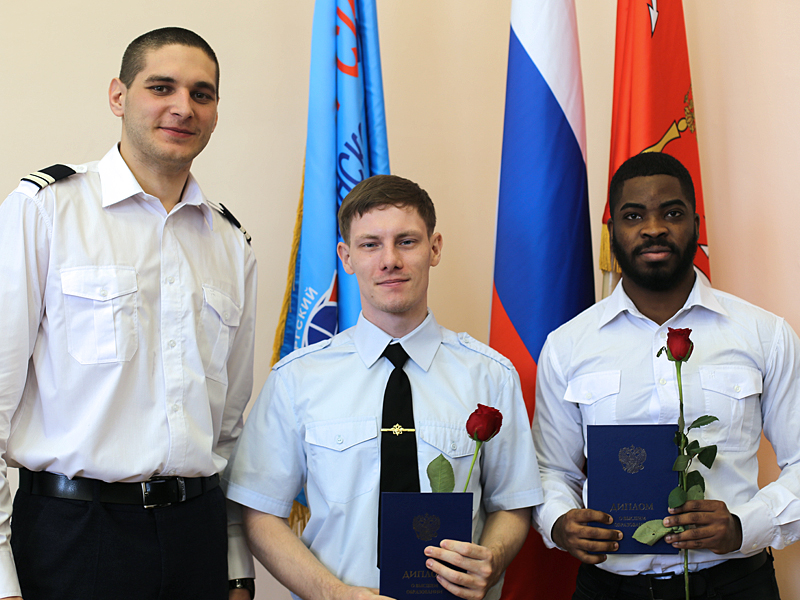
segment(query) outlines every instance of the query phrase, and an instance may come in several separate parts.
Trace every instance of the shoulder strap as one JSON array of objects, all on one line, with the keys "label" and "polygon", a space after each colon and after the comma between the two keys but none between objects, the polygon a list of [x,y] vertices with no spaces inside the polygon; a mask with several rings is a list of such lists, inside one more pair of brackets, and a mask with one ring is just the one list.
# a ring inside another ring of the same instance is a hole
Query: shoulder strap
[{"label": "shoulder strap", "polygon": [[57,164],[35,172],[27,176],[22,178],[22,181],[27,181],[37,186],[40,190],[47,186],[60,180],[75,174],[75,170],[63,164]]},{"label": "shoulder strap", "polygon": [[221,203],[219,203],[219,207],[214,206],[211,202],[210,204],[216,208],[222,215],[226,219],[242,232],[249,245],[251,242],[251,237],[244,228],[235,216]]}]

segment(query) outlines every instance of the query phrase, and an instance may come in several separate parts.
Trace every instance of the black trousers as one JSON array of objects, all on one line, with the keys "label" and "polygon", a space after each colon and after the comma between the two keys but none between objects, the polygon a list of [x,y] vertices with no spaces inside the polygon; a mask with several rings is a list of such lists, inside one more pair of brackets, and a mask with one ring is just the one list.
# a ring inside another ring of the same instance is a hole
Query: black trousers
[{"label": "black trousers", "polygon": [[[771,553],[765,563],[755,571],[724,585],[716,586],[701,586],[705,589],[700,593],[693,592],[691,596],[692,600],[780,600]],[[596,577],[596,568],[581,564],[576,583],[576,591],[571,600],[650,600],[649,592],[637,593],[631,593],[625,590],[625,584],[617,586],[610,586]],[[682,600],[682,592],[678,597]]]},{"label": "black trousers", "polygon": [[176,600],[224,600],[228,597],[226,512],[224,495],[219,487],[188,501],[160,508],[147,509],[137,506],[70,500],[32,495],[19,490],[14,500],[11,543],[24,600]]}]

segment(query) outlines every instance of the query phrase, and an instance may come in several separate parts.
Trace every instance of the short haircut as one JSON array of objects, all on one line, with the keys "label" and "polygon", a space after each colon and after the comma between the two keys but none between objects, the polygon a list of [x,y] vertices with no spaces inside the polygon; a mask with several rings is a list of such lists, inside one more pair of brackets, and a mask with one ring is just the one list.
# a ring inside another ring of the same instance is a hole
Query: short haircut
[{"label": "short haircut", "polygon": [[609,187],[609,208],[612,215],[621,198],[624,184],[627,180],[639,177],[644,177],[656,175],[668,175],[678,179],[683,193],[691,204],[692,210],[696,212],[696,203],[694,187],[690,173],[679,160],[670,155],[659,152],[646,152],[633,156],[624,162],[613,175]]},{"label": "short haircut", "polygon": [[428,237],[433,234],[436,223],[435,208],[427,192],[417,184],[407,179],[392,175],[375,175],[360,182],[347,194],[340,207],[338,214],[338,220],[340,232],[345,243],[349,245],[350,229],[353,220],[356,216],[360,217],[373,210],[389,206],[395,206],[399,208],[411,207],[415,209],[426,225]]},{"label": "short haircut", "polygon": [[219,93],[219,65],[216,55],[211,47],[202,37],[187,29],[176,27],[167,27],[148,32],[138,37],[129,44],[123,56],[119,78],[126,87],[130,87],[136,76],[144,69],[148,53],[168,45],[179,45],[198,48],[204,52],[213,62],[216,68],[216,79],[217,97]]}]

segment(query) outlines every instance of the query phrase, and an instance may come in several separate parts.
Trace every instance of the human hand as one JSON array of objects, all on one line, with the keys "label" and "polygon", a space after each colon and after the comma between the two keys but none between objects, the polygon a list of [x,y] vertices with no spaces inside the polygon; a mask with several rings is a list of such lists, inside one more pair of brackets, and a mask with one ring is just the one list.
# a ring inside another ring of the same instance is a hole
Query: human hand
[{"label": "human hand", "polygon": [[[588,509],[572,509],[557,519],[552,529],[552,538],[555,543],[583,562],[589,564],[596,564],[604,562],[608,556],[604,553],[616,551],[619,546],[617,542],[623,538],[621,531],[590,526],[586,523],[595,522],[613,524],[613,518],[609,515],[599,511]],[[602,554],[590,554],[595,551]]]},{"label": "human hand", "polygon": [[[486,547],[471,543],[452,540],[442,540],[439,546],[429,546],[424,549],[428,559],[425,565],[437,575],[437,581],[447,590],[459,597],[469,600],[482,600],[486,593],[499,579],[503,571],[501,565],[505,564],[501,545]],[[464,572],[458,571],[442,563],[446,563],[464,570]]]},{"label": "human hand", "polygon": [[692,500],[677,508],[668,510],[674,516],[666,517],[663,522],[665,527],[680,526],[686,527],[694,526],[680,533],[667,535],[664,540],[679,549],[705,549],[710,550],[716,554],[724,554],[738,550],[742,543],[742,530],[741,523],[738,517],[730,513],[725,503],[717,500]]}]

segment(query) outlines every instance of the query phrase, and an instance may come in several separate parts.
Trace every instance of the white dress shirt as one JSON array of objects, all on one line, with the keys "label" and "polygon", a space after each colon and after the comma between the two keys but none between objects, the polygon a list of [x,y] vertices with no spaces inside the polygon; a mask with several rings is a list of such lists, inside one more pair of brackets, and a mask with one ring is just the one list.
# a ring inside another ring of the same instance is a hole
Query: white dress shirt
[{"label": "white dress shirt", "polygon": [[[242,234],[209,205],[191,174],[180,201],[168,215],[158,199],[143,192],[115,147],[101,161],[73,167],[78,173],[42,189],[24,181],[0,206],[0,323],[0,446],[8,465],[109,481],[140,482],[153,475],[208,476],[223,470],[242,425],[242,413],[251,393],[256,292],[256,261]],[[19,593],[8,539],[11,504],[5,461],[0,463],[0,596]],[[232,527],[229,553],[231,577],[253,576],[240,528]]]},{"label": "white dress shirt", "polygon": [[[379,587],[376,546],[380,469],[380,429],[384,391],[393,366],[380,355],[392,338],[361,315],[356,325],[329,340],[294,352],[276,364],[253,408],[224,478],[229,498],[260,511],[287,518],[294,498],[304,487],[311,515],[302,540],[328,569],[348,585]],[[479,541],[487,513],[526,507],[541,503],[542,494],[529,423],[516,371],[508,360],[466,334],[457,334],[439,326],[431,313],[419,327],[399,341],[410,357],[404,368],[410,380],[414,409],[420,486],[423,493],[431,489],[425,469],[441,452],[454,467],[457,492],[464,488],[476,443],[467,435],[465,423],[479,403],[500,409],[504,422],[498,435],[483,445],[468,486],[473,495],[473,541]],[[497,598],[501,589],[498,584],[487,597]]]},{"label": "white dress shirt", "polygon": [[[691,439],[699,439],[701,446],[716,444],[719,452],[710,471],[695,461],[691,468],[701,470],[706,482],[706,499],[722,500],[741,521],[743,536],[741,550],[721,557],[707,550],[690,550],[690,570],[706,568],[727,559],[751,555],[768,546],[781,548],[800,538],[800,423],[798,371],[800,367],[800,340],[784,320],[731,295],[710,288],[698,278],[683,308],[661,326],[641,314],[619,284],[611,297],[601,301],[549,335],[538,362],[537,401],[533,429],[546,500],[534,513],[535,523],[548,544],[552,546],[551,530],[557,518],[572,508],[583,508],[586,500],[586,479],[582,471],[586,452],[586,427],[590,424],[677,424],[679,407],[675,364],[656,353],[666,344],[667,328],[690,328],[695,351],[682,367],[684,406],[687,424],[703,414],[717,416],[719,421],[688,434]],[[623,575],[682,571],[681,555],[611,555],[598,567]],[[779,479],[759,491],[757,455],[762,430],[774,447],[782,471]]]}]

